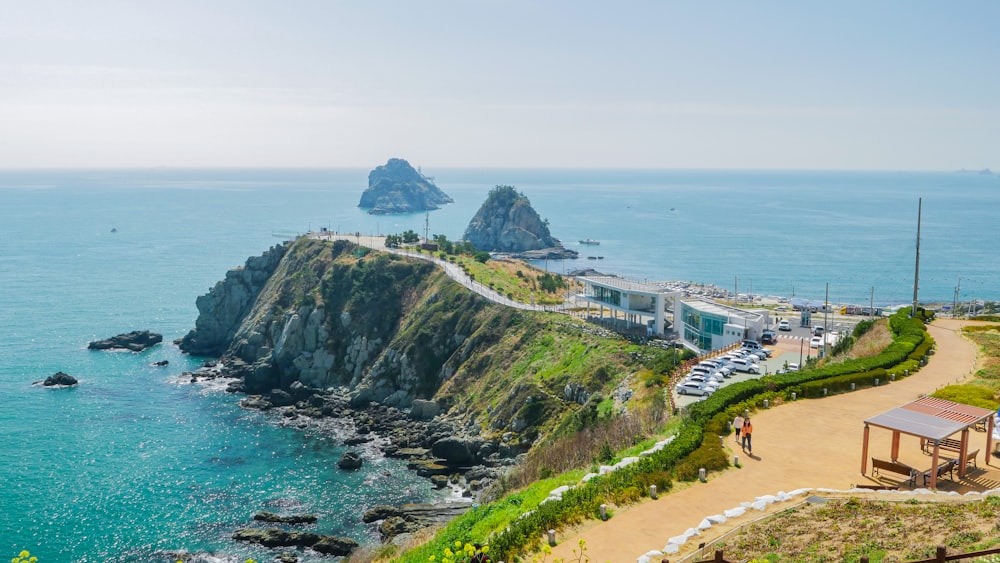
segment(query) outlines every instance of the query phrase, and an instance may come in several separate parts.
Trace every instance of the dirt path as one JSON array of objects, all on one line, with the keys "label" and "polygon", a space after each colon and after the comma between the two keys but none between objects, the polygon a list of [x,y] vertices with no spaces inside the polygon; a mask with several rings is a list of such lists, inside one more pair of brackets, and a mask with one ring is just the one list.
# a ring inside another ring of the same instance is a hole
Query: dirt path
[{"label": "dirt path", "polygon": [[[670,538],[698,525],[704,517],[724,512],[758,496],[809,487],[845,490],[858,483],[875,483],[870,478],[860,474],[863,420],[932,392],[936,389],[963,379],[975,371],[977,358],[975,346],[957,332],[963,322],[946,319],[934,322],[928,329],[938,346],[928,365],[915,375],[891,384],[816,400],[802,400],[753,414],[753,458],[744,454],[731,437],[726,439],[731,455],[739,455],[743,467],[712,476],[708,482],[682,486],[657,500],[617,509],[613,517],[605,522],[589,522],[580,528],[560,535],[552,556],[576,561],[572,551],[581,539],[586,541],[587,554],[593,562],[631,563],[650,550],[662,549]],[[921,453],[916,438],[903,437],[901,459],[917,467],[929,466],[928,458]],[[889,451],[890,432],[872,429],[870,451],[874,455]],[[1000,471],[995,464],[985,475],[977,475],[972,488],[982,490],[979,486],[1000,486]],[[680,554],[670,555],[671,561],[724,531],[723,527],[713,527],[708,534],[685,545]],[[972,436],[974,448],[986,449],[979,442],[985,435],[976,433]],[[941,489],[961,490],[960,486],[945,482]]]}]

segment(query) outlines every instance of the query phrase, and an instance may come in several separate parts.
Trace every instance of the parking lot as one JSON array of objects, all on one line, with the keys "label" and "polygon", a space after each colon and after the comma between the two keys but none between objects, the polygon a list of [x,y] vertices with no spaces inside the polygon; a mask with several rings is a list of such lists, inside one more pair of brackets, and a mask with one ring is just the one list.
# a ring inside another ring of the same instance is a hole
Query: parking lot
[{"label": "parking lot", "polygon": [[[761,373],[757,374],[734,372],[733,376],[723,381],[722,387],[744,380],[758,378],[768,374],[772,374],[779,370],[784,368],[786,364],[796,364],[803,365],[809,357],[816,356],[818,351],[809,347],[808,334],[803,332],[801,337],[797,336],[788,336],[789,333],[779,333],[778,344],[765,346],[773,351],[771,357],[759,362]],[[690,404],[704,399],[705,397],[689,395],[678,395],[675,389],[676,381],[670,389],[677,407],[682,408]]]}]

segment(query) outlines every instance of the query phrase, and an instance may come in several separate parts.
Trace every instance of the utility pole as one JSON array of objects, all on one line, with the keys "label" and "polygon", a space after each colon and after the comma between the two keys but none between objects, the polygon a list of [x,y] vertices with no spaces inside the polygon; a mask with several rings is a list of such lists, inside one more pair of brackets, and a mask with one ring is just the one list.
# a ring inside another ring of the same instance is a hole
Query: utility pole
[{"label": "utility pole", "polygon": [[915,267],[915,271],[913,289],[913,301],[910,318],[914,317],[917,313],[918,299],[919,277],[920,240],[921,213],[922,211],[922,198],[918,198],[918,216],[917,229],[916,246]]},{"label": "utility pole", "polygon": [[870,302],[869,316],[875,316],[874,313],[874,307],[873,305],[875,288],[876,287],[872,286]]},{"label": "utility pole", "polygon": [[823,349],[823,358],[827,357],[828,349],[827,351],[828,336],[830,329],[828,320],[829,312],[829,284],[827,281],[826,288],[824,306],[824,328],[822,336]]},{"label": "utility pole", "polygon": [[957,305],[960,298],[960,294],[961,276],[959,276],[956,287],[954,296],[952,314],[953,317],[957,315]]}]

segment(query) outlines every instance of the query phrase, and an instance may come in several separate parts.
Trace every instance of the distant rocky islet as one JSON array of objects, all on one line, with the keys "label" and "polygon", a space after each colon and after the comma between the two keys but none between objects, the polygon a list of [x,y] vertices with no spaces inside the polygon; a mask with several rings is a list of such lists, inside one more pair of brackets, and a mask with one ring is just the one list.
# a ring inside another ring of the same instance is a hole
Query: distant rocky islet
[{"label": "distant rocky islet", "polygon": [[368,213],[374,215],[401,214],[435,210],[444,205],[455,201],[434,184],[433,179],[425,176],[403,159],[390,158],[385,165],[380,165],[369,173],[368,188],[363,192],[358,207],[368,208]]},{"label": "distant rocky islet", "polygon": [[512,186],[500,185],[491,190],[485,201],[471,220],[463,235],[463,239],[471,243],[479,250],[509,254],[515,257],[530,259],[543,259],[578,258],[578,252],[563,247],[560,241],[554,238],[549,231],[547,220],[543,220],[531,205],[527,197]]}]

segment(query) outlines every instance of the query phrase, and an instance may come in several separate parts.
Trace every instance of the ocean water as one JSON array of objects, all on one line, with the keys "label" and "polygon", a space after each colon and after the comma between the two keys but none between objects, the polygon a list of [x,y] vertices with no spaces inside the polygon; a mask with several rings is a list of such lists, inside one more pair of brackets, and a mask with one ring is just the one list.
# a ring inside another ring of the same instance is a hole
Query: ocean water
[{"label": "ocean water", "polygon": [[[906,303],[912,299],[918,197],[923,197],[920,300],[952,302],[960,278],[962,300],[1000,300],[997,211],[1000,207],[1000,177],[967,173],[507,170],[425,170],[456,202],[430,214],[371,217],[355,206],[367,182],[367,170],[154,170],[0,171],[0,393],[0,449],[0,558],[27,548],[44,562],[150,561],[158,550],[214,551],[267,560],[270,555],[227,539],[258,510],[319,513],[317,530],[374,542],[374,531],[360,523],[360,512],[368,506],[436,499],[427,482],[401,470],[402,464],[368,451],[370,462],[360,473],[341,473],[334,464],[344,450],[334,432],[307,432],[281,427],[269,415],[239,409],[238,399],[215,386],[189,385],[177,377],[205,359],[185,357],[170,343],[195,325],[195,301],[229,270],[281,240],[283,235],[324,227],[338,232],[397,233],[407,229],[458,239],[490,189],[497,184],[513,185],[526,194],[565,246],[581,251],[581,259],[538,264],[558,273],[589,267],[639,280],[694,280],[744,292],[821,299],[828,283],[831,302],[867,304],[873,288],[878,304]],[[166,343],[140,354],[87,351],[87,342],[139,328],[163,333]],[[30,385],[61,369],[82,381],[77,388],[54,390]],[[579,245],[586,238],[599,239],[600,247]],[[162,358],[171,361],[164,369],[149,365]]]}]

